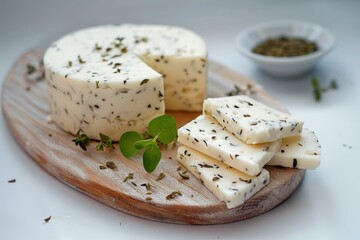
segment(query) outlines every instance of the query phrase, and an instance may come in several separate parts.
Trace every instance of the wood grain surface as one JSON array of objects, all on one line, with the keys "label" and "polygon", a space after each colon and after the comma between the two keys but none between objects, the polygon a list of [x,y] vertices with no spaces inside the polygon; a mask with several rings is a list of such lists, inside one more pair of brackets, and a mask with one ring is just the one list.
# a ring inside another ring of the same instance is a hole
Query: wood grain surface
[{"label": "wood grain surface", "polygon": [[[227,209],[224,203],[220,201],[192,175],[188,180],[182,178],[178,173],[178,168],[182,166],[176,161],[176,146],[163,151],[163,158],[155,172],[151,174],[146,173],[143,169],[140,156],[130,160],[123,157],[118,149],[103,152],[94,150],[97,142],[92,141],[88,147],[88,151],[83,151],[72,142],[73,136],[64,132],[53,123],[48,121],[49,110],[46,81],[36,79],[41,72],[36,72],[29,76],[27,72],[27,64],[37,65],[42,57],[44,50],[40,49],[34,49],[21,56],[15,63],[5,79],[2,94],[2,109],[9,129],[19,144],[31,157],[37,163],[53,176],[65,183],[104,204],[126,213],[147,219],[165,222],[187,224],[218,224],[232,222],[247,219],[265,213],[278,205],[288,198],[296,189],[304,177],[305,171],[301,170],[273,167],[266,167],[270,173],[271,179],[269,184],[244,204],[234,209]],[[252,96],[262,102],[283,111],[287,111],[279,103],[249,79],[214,62],[210,62],[208,95],[212,97],[223,96],[236,84],[250,92],[255,92]],[[177,120],[178,126],[185,124],[201,113],[170,112]],[[106,165],[106,161],[113,161],[118,169],[100,169],[99,165]],[[183,195],[170,199],[166,199],[167,194],[179,190]],[[166,175],[161,181],[155,181],[161,172]],[[133,172],[133,179],[124,180],[129,174]],[[152,189],[146,189],[146,184],[150,184]]]}]

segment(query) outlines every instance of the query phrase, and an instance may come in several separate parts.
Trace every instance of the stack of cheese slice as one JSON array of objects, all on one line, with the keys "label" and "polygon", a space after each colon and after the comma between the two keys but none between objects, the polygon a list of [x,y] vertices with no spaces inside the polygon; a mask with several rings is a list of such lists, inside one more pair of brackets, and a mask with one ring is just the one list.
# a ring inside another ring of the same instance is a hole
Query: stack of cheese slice
[{"label": "stack of cheese slice", "polygon": [[178,141],[185,146],[178,148],[178,160],[199,179],[221,200],[225,202],[228,208],[239,206],[266,185],[270,180],[269,172],[263,168],[265,164],[306,169],[315,169],[320,163],[320,157],[321,149],[315,134],[303,128],[303,122],[285,113],[280,112],[262,104],[246,96],[232,96],[234,97],[210,98],[205,100],[203,106],[203,114],[178,130]]},{"label": "stack of cheese slice", "polygon": [[171,26],[122,24],[96,27],[82,30],[66,35],[51,45],[46,52],[44,58],[44,64],[53,121],[60,127],[66,131],[74,134],[80,129],[91,138],[99,140],[99,132],[104,134],[117,142],[123,133],[130,130],[144,132],[149,122],[154,118],[163,114],[165,110],[201,111],[202,105],[206,91],[207,67],[207,51],[205,43],[197,34],[182,28]]}]

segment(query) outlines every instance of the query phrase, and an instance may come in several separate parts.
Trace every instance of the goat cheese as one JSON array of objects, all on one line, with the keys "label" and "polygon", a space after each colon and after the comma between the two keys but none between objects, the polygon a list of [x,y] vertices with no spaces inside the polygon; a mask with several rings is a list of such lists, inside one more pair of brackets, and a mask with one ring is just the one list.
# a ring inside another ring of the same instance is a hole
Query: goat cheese
[{"label": "goat cheese", "polygon": [[188,147],[183,146],[178,149],[177,156],[178,161],[183,165],[205,185],[218,199],[226,203],[227,208],[233,208],[242,204],[265,186],[267,185],[270,179],[268,171],[264,169],[256,176],[252,177],[241,172],[229,166],[199,152]]},{"label": "goat cheese", "polygon": [[117,26],[101,26],[78,31],[65,36],[50,46],[44,57],[44,63],[53,121],[59,126],[66,131],[74,134],[80,129],[92,139],[99,139],[99,132],[107,135],[113,140],[119,140],[122,133],[131,130],[142,132],[153,118],[163,114],[165,110],[164,101],[168,110],[200,111],[206,90],[207,54],[205,44],[199,36],[187,30],[176,27],[166,26],[125,24]]},{"label": "goat cheese", "polygon": [[227,97],[217,98],[209,98],[204,101],[203,112],[206,116],[214,118],[224,127],[234,135],[243,141],[248,144],[255,144],[275,141],[282,138],[298,135],[301,133],[303,122],[285,113],[275,110],[256,101],[244,95]]},{"label": "goat cheese", "polygon": [[306,169],[313,169],[317,168],[320,164],[321,158],[321,147],[317,138],[314,132],[304,128],[301,135],[287,138],[283,138],[283,142],[279,152],[266,164],[293,168]]},{"label": "goat cheese", "polygon": [[281,145],[281,140],[275,141],[271,143],[267,143],[252,145],[248,145],[243,142],[224,129],[223,127],[218,124],[216,120],[205,117],[202,115],[189,123],[178,129],[178,140],[180,143],[188,146],[230,166],[249,175],[253,176],[259,174],[262,170],[263,166],[277,153]]}]

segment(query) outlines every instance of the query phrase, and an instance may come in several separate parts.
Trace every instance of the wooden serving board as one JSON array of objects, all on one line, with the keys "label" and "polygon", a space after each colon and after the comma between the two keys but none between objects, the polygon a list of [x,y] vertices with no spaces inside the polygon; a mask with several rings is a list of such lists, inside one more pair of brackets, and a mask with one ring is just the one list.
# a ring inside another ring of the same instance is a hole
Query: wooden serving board
[{"label": "wooden serving board", "polygon": [[[36,49],[23,54],[15,63],[8,74],[4,82],[2,97],[2,109],[9,128],[11,132],[20,145],[32,158],[36,162],[48,172],[63,182],[102,203],[126,213],[147,219],[165,222],[187,224],[216,224],[232,222],[247,219],[265,213],[278,205],[288,198],[296,189],[304,177],[305,171],[301,170],[273,167],[266,167],[270,173],[271,179],[269,184],[244,204],[234,209],[227,209],[224,203],[220,201],[193,176],[188,180],[182,178],[178,173],[179,164],[176,159],[176,146],[163,151],[163,158],[154,173],[150,174],[145,172],[141,163],[141,156],[131,160],[123,158],[118,149],[103,152],[95,150],[96,142],[92,141],[86,152],[75,146],[72,140],[74,136],[64,132],[53,123],[48,122],[49,109],[46,84],[45,80],[39,81],[27,75],[27,63],[38,63],[43,56],[44,50]],[[211,61],[209,72],[209,97],[224,96],[227,91],[231,89],[234,83],[244,88],[249,85],[255,93],[253,97],[282,111],[286,111],[281,105],[258,86],[251,80]],[[201,113],[170,112],[177,119],[178,127],[197,117]],[[117,165],[117,170],[99,168],[100,165],[105,165],[110,160]],[[173,199],[166,199],[167,194],[180,190],[183,196],[178,196]],[[146,183],[150,183],[152,195],[147,194]],[[164,173],[166,177],[159,181],[155,180],[160,173]],[[124,180],[129,173],[133,173],[133,179]]]}]

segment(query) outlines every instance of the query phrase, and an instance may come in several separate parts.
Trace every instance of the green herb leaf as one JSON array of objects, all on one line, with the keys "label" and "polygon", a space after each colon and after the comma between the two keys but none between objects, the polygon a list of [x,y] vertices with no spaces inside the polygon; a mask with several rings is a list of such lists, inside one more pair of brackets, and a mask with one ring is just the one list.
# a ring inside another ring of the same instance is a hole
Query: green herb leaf
[{"label": "green herb leaf", "polygon": [[167,144],[171,142],[177,137],[177,133],[176,122],[174,118],[172,116],[168,115],[163,115],[154,119],[149,123],[148,130],[150,135],[157,138],[161,143]]},{"label": "green herb leaf", "polygon": [[330,88],[333,89],[338,89],[338,85],[336,81],[337,80],[332,80],[330,84]]},{"label": "green herb leaf", "polygon": [[314,99],[319,102],[320,101],[322,97],[322,93],[318,79],[315,77],[313,77],[312,80],[312,85],[313,89]]},{"label": "green herb leaf", "polygon": [[29,64],[27,64],[27,74],[29,75],[33,74],[36,70],[36,69],[33,65]]},{"label": "green herb leaf", "polygon": [[137,152],[138,154],[139,149],[135,148],[135,143],[138,141],[142,140],[141,135],[138,133],[134,131],[130,131],[125,133],[121,136],[121,137],[119,141],[119,146],[121,151],[124,156],[128,158],[134,156]]},{"label": "green herb leaf", "polygon": [[154,139],[150,138],[152,139],[148,139],[137,141],[134,146],[136,147],[134,148],[141,150],[139,149],[143,149],[147,147],[152,144],[152,145],[156,145],[156,141],[155,143]]},{"label": "green herb leaf", "polygon": [[312,85],[314,89],[316,89],[320,88],[320,85],[318,79],[316,77],[312,77]]},{"label": "green herb leaf", "polygon": [[322,98],[322,94],[327,92],[328,91],[333,89],[334,90],[338,89],[338,85],[336,81],[337,80],[332,80],[329,85],[325,87],[321,87],[320,83],[316,77],[313,77],[312,80],[312,85],[313,89],[314,99],[319,102]]},{"label": "green herb leaf", "polygon": [[81,130],[79,129],[76,135],[76,138],[72,140],[75,144],[77,146],[79,145],[85,152],[86,150],[87,152],[86,145],[88,145],[90,141],[89,137],[85,134],[81,134]]},{"label": "green herb leaf", "polygon": [[100,143],[96,145],[96,150],[99,151],[103,151],[104,149],[104,145]]},{"label": "green herb leaf", "polygon": [[114,147],[112,143],[112,141],[107,135],[100,133],[99,134],[101,140],[100,143],[96,145],[96,150],[104,150],[104,147],[109,148],[115,149],[114,148]]},{"label": "green herb leaf", "polygon": [[145,151],[143,157],[143,165],[146,171],[150,173],[154,171],[156,168],[161,158],[161,152],[157,145],[150,145]]},{"label": "green herb leaf", "polygon": [[[143,163],[144,169],[148,172],[153,172],[156,168],[161,158],[161,152],[159,146],[165,146],[169,143],[175,140],[177,136],[177,132],[176,123],[174,118],[168,115],[163,115],[154,119],[149,123],[148,128],[148,133],[146,133],[146,136],[142,136],[138,133],[133,131],[124,133],[121,137],[119,142],[119,146],[122,153],[125,157],[129,157],[133,156],[137,153],[142,149],[145,149],[143,156]],[[148,139],[143,139],[146,137]]]}]

